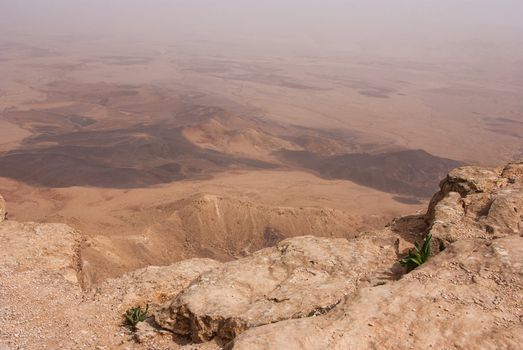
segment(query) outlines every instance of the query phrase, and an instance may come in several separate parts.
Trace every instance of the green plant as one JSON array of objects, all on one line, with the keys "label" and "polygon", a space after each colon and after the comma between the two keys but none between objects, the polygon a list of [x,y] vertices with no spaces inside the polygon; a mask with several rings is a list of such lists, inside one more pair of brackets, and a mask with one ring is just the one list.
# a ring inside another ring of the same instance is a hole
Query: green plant
[{"label": "green plant", "polygon": [[400,264],[407,266],[412,269],[417,267],[425,263],[429,259],[431,251],[430,247],[431,245],[432,235],[429,233],[425,238],[421,247],[420,247],[419,243],[415,242],[415,248],[410,250],[408,255],[404,259],[399,260]]},{"label": "green plant", "polygon": [[127,310],[124,316],[125,316],[125,323],[130,326],[134,328],[139,322],[143,322],[148,316],[148,314],[149,304],[147,304],[145,308],[138,307],[134,307]]}]

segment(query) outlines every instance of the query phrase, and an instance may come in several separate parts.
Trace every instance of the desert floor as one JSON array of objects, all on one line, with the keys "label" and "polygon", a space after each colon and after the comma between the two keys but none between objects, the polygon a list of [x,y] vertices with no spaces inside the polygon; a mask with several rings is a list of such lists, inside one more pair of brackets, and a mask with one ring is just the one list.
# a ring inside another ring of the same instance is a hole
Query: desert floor
[{"label": "desert floor", "polygon": [[[0,190],[9,205],[9,217],[20,221],[65,222],[87,235],[84,253],[91,264],[95,281],[150,264],[165,264],[198,255],[225,260],[240,256],[245,248],[253,249],[283,237],[308,233],[306,227],[319,227],[315,235],[349,236],[358,230],[383,226],[393,217],[422,210],[447,170],[462,164],[494,165],[523,156],[523,87],[511,74],[513,67],[500,67],[496,72],[458,62],[417,62],[387,57],[368,57],[348,53],[331,56],[271,53],[254,55],[237,48],[200,47],[195,43],[183,43],[177,46],[116,44],[102,39],[34,45],[27,40],[0,41]],[[162,254],[155,254],[162,245],[170,245]],[[257,240],[259,234],[268,235],[265,243]],[[282,218],[278,221],[270,217],[276,211]]]}]

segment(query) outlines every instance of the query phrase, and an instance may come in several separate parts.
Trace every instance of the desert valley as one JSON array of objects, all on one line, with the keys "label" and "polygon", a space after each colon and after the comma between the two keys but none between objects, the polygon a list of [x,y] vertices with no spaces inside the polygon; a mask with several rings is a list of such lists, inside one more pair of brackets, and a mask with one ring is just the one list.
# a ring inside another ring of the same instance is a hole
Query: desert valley
[{"label": "desert valley", "polygon": [[[453,268],[471,263],[460,255],[482,239],[513,256],[492,263],[493,268],[510,265],[512,282],[496,289],[485,281],[489,293],[506,293],[503,318],[507,337],[499,336],[483,348],[516,349],[523,318],[521,299],[521,264],[522,205],[523,113],[523,51],[515,45],[495,51],[454,43],[448,56],[354,49],[319,48],[307,42],[292,46],[286,41],[219,42],[215,40],[130,38],[115,34],[65,35],[21,34],[14,30],[0,39],[0,193],[6,204],[0,203],[0,242],[10,251],[1,259],[0,281],[10,281],[12,271],[30,271],[32,264],[41,264],[43,273],[13,279],[20,285],[0,286],[0,301],[25,303],[22,287],[38,280],[63,308],[50,330],[84,311],[88,320],[76,344],[46,332],[47,324],[36,322],[45,335],[28,333],[15,340],[17,313],[0,320],[10,325],[0,332],[0,349],[65,348],[174,348],[295,349],[298,344],[308,349],[364,349],[381,347],[362,340],[369,327],[379,324],[378,336],[387,348],[428,345],[417,334],[412,343],[387,337],[388,309],[380,317],[366,314],[365,302],[389,303],[384,295],[371,291],[361,305],[341,302],[363,288],[382,286],[426,277],[408,274],[396,262],[429,232],[442,252],[459,262],[448,266],[436,256],[437,271],[460,280],[464,277]],[[136,336],[121,331],[115,320],[136,301],[155,304],[157,331],[143,330]],[[305,303],[324,303],[311,309],[297,304],[277,309],[302,288],[325,288],[325,293],[301,295]],[[302,341],[309,326],[324,329],[334,341],[325,344],[322,339]],[[464,349],[476,337],[464,338],[451,346],[433,334],[435,348]],[[367,322],[353,329],[341,315],[350,310]],[[252,302],[273,293],[274,315],[259,311],[267,305]],[[300,275],[316,263],[321,273],[306,278]],[[346,342],[341,329],[358,334],[356,343]],[[92,323],[98,317],[112,324],[107,330]],[[262,291],[264,282],[248,279],[259,272],[270,290]],[[25,257],[22,238],[31,244],[32,253]],[[488,314],[466,309],[489,324]],[[466,305],[449,294],[449,305]],[[413,297],[398,291],[398,303]],[[263,275],[267,258],[271,261],[270,275]],[[159,279],[175,279],[174,285],[158,284]],[[37,346],[33,340],[39,335],[48,340]],[[328,255],[340,266],[342,270],[333,270]],[[201,305],[217,298],[210,311]],[[60,290],[60,277],[72,283]],[[169,308],[160,305],[179,295]],[[77,321],[71,321],[71,334],[76,334]],[[291,319],[279,328],[269,324]],[[492,248],[475,248],[478,256]],[[47,241],[31,236],[32,229]],[[289,344],[276,340],[289,335]],[[468,266],[478,274],[482,267]],[[32,315],[26,326],[39,317]]]}]

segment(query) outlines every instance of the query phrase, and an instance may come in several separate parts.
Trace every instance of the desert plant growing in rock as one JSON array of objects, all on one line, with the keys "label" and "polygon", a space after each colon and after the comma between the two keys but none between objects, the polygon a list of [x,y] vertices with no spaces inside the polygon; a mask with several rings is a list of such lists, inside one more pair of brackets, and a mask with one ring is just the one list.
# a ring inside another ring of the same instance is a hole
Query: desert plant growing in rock
[{"label": "desert plant growing in rock", "polygon": [[429,233],[425,238],[421,247],[417,241],[415,244],[415,248],[410,250],[408,255],[404,258],[399,261],[401,265],[409,267],[409,269],[413,269],[425,263],[429,259],[431,251],[430,247],[432,238],[432,235]]},{"label": "desert plant growing in rock", "polygon": [[139,322],[143,322],[148,316],[148,314],[149,304],[147,304],[145,308],[142,309],[140,306],[131,308],[127,310],[124,316],[125,316],[125,323],[129,326],[134,328]]}]

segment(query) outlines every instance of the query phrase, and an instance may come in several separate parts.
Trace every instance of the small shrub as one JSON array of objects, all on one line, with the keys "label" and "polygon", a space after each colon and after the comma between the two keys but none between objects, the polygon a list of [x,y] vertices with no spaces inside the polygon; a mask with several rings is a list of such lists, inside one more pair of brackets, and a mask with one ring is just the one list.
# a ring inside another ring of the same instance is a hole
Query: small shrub
[{"label": "small shrub", "polygon": [[429,233],[424,240],[422,246],[420,247],[419,243],[415,242],[415,248],[410,250],[408,255],[404,258],[399,261],[401,265],[408,266],[411,270],[425,263],[429,259],[431,250],[430,249],[431,241],[433,236]]},{"label": "small shrub", "polygon": [[148,314],[149,304],[147,304],[145,308],[138,307],[134,307],[127,310],[124,316],[125,316],[125,323],[129,326],[134,328],[139,322],[143,322],[148,316]]}]

